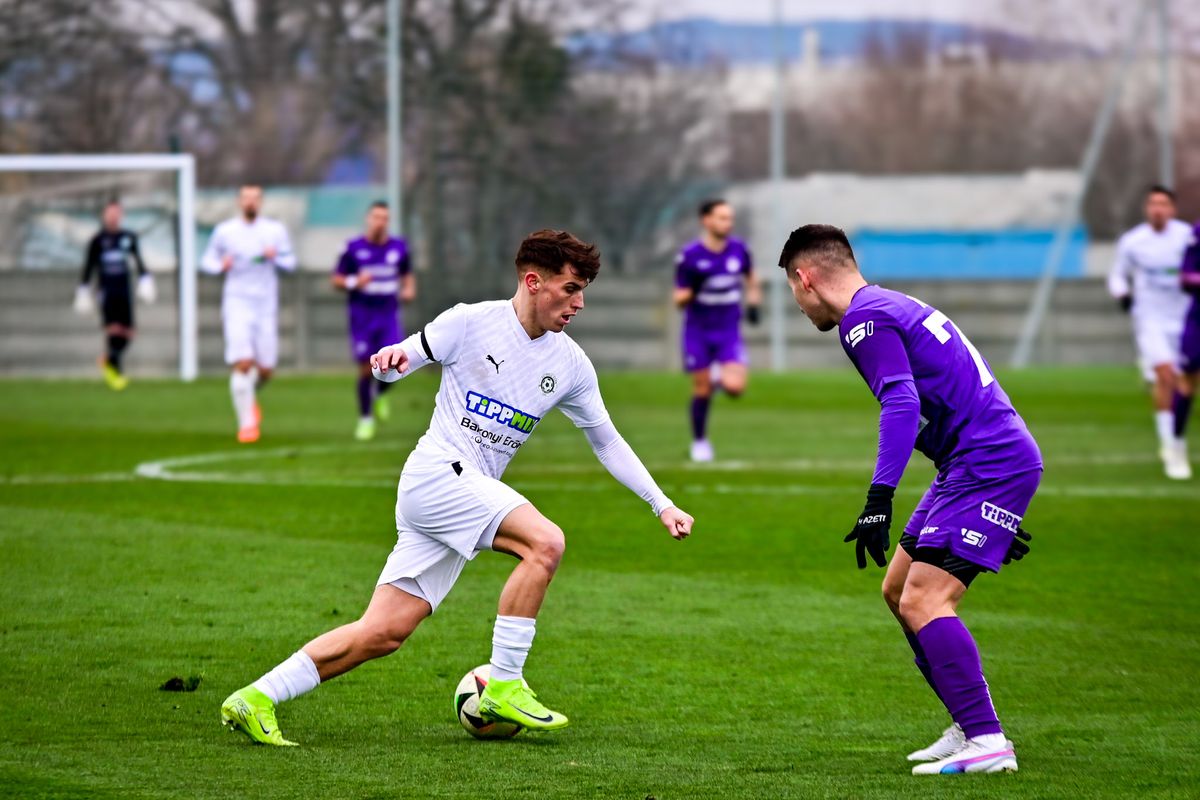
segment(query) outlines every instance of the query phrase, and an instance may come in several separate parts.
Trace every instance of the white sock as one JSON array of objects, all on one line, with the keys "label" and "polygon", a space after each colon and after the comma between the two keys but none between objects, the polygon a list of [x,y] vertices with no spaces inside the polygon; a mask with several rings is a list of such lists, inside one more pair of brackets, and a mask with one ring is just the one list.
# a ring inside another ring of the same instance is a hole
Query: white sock
[{"label": "white sock", "polygon": [[497,616],[494,628],[491,662],[491,676],[493,680],[516,680],[522,678],[523,668],[535,635],[536,619],[510,616]]},{"label": "white sock", "polygon": [[1007,739],[1004,733],[997,733],[995,734],[988,734],[972,737],[971,741],[990,750],[1002,750],[1007,748]]},{"label": "white sock", "polygon": [[1175,439],[1174,432],[1174,415],[1172,411],[1168,410],[1155,411],[1155,422],[1158,435],[1161,445],[1169,445]]},{"label": "white sock", "polygon": [[234,370],[230,377],[230,389],[232,400],[240,429],[254,426],[255,379],[251,373],[245,373]]},{"label": "white sock", "polygon": [[320,678],[314,661],[301,649],[253,683],[253,687],[261,692],[277,704],[284,701],[292,699],[313,689],[320,684]]}]

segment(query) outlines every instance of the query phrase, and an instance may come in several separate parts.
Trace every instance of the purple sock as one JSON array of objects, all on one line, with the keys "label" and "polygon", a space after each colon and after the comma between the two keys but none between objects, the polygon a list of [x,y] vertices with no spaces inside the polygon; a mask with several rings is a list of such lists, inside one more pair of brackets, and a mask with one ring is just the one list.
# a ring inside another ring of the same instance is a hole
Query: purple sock
[{"label": "purple sock", "polygon": [[939,700],[943,700],[933,679],[931,668],[929,662],[921,645],[917,634],[905,631],[906,638],[914,654],[914,662]]},{"label": "purple sock", "polygon": [[372,400],[371,393],[371,385],[373,378],[369,376],[359,376],[357,384],[357,394],[360,416],[364,418],[371,416],[371,404]]},{"label": "purple sock", "polygon": [[1174,434],[1176,438],[1183,438],[1192,406],[1193,400],[1193,395],[1185,395],[1176,390],[1173,396]]},{"label": "purple sock", "polygon": [[705,439],[707,418],[710,402],[710,398],[706,397],[693,396],[691,403],[691,418],[693,438],[697,440]]},{"label": "purple sock", "polygon": [[953,616],[935,619],[922,628],[917,637],[930,665],[932,681],[939,696],[968,738],[1003,732],[992,703],[977,647],[971,635],[959,618]]}]

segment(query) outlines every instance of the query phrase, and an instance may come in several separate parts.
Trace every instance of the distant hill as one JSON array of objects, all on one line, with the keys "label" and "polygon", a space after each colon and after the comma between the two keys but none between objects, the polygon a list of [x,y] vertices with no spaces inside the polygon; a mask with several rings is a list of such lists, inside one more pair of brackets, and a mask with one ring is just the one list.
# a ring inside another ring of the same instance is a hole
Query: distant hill
[{"label": "distant hill", "polygon": [[[800,59],[804,32],[813,28],[819,33],[821,62],[829,63],[862,61],[871,53],[899,55],[912,52],[948,54],[981,49],[992,57],[1019,61],[1044,60],[1092,54],[1089,49],[1076,44],[1024,36],[1000,29],[940,21],[884,18],[857,21],[839,20],[816,20],[786,23],[782,26],[785,57],[789,62]],[[650,58],[680,65],[728,64],[743,65],[770,63],[775,55],[775,28],[769,23],[737,23],[697,17],[658,23],[644,29],[620,35],[583,33],[572,36],[567,45],[574,53],[587,54],[602,63],[619,55]]]}]

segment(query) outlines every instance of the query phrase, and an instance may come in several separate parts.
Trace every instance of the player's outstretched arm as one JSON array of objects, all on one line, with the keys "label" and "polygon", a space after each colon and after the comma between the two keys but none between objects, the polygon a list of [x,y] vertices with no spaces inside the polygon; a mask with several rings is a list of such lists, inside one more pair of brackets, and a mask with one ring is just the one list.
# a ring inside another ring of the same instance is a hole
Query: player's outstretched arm
[{"label": "player's outstretched arm", "polygon": [[418,332],[399,343],[385,347],[370,357],[370,363],[374,377],[378,380],[390,383],[405,377],[431,362],[427,357],[420,342],[422,333]]},{"label": "player's outstretched arm", "polygon": [[636,454],[609,420],[599,425],[583,429],[597,457],[613,477],[652,506],[654,511],[673,538],[681,540],[690,534],[695,519],[674,505],[658,486]]}]

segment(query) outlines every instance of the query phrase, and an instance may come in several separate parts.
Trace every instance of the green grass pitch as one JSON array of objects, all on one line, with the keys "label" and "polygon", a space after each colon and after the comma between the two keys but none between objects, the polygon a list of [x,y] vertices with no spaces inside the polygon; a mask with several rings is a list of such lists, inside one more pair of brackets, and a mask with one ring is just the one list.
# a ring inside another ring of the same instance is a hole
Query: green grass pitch
[{"label": "green grass pitch", "polygon": [[[873,460],[877,404],[849,370],[754,377],[746,398],[716,401],[711,431],[720,462],[703,470],[685,465],[687,381],[678,374],[602,374],[602,386],[616,423],[674,500],[698,518],[694,536],[683,544],[670,540],[643,503],[603,472],[580,435],[560,414],[545,420],[505,477],[567,531],[568,553],[543,610],[527,674],[544,701],[573,718],[563,733],[477,743],[460,730],[450,703],[459,676],[488,659],[496,596],[513,563],[491,552],[471,563],[441,610],[399,651],[281,707],[282,730],[304,746],[286,751],[254,747],[219,726],[219,702],[322,631],[356,617],[393,543],[394,484],[405,456],[427,424],[437,375],[433,370],[395,387],[392,419],[366,447],[353,443],[354,403],[351,376],[284,377],[264,391],[264,440],[250,448],[236,445],[225,380],[135,383],[121,395],[93,382],[0,381],[0,795],[25,798],[445,798],[1173,797],[1200,796],[1200,487],[1164,480],[1155,459],[1150,407],[1131,369],[1044,369],[1000,376],[1043,447],[1048,471],[1025,524],[1035,534],[1030,558],[976,582],[961,610],[980,645],[1000,715],[1019,750],[1017,775],[913,778],[903,755],[935,738],[947,723],[879,595],[880,569],[855,570],[852,547],[841,542],[861,507]],[[901,524],[933,473],[918,456],[896,496]],[[191,694],[159,691],[167,678],[202,676]]]}]

